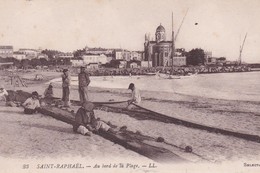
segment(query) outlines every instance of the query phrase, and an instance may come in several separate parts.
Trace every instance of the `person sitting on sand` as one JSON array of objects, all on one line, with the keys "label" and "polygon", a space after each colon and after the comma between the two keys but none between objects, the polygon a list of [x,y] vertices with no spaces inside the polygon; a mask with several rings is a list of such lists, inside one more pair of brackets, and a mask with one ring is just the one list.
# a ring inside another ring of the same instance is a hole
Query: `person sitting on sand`
[{"label": "person sitting on sand", "polygon": [[27,114],[31,114],[35,113],[40,106],[39,98],[38,100],[39,95],[35,90],[33,93],[32,91],[32,96],[27,99],[22,105],[24,108],[24,113]]},{"label": "person sitting on sand", "polygon": [[133,109],[134,105],[132,105],[132,103],[136,104],[140,104],[141,100],[140,92],[139,91],[132,82],[131,84],[130,82],[128,89],[130,89],[132,91],[132,95],[130,100],[128,100],[128,104],[127,109]]},{"label": "person sitting on sand", "polygon": [[51,104],[53,101],[53,87],[51,82],[48,87],[49,88],[46,88],[43,94],[44,96],[44,100],[47,104]]},{"label": "person sitting on sand", "polygon": [[86,102],[81,105],[83,106],[79,108],[76,114],[75,119],[76,124],[74,125],[73,126],[73,131],[75,132],[82,133],[80,134],[91,136],[91,132],[94,131],[94,132],[101,131],[107,131],[114,132],[114,130],[108,125],[104,122],[99,119],[100,118],[96,119],[93,109],[94,109],[94,104],[90,102]]},{"label": "person sitting on sand", "polygon": [[0,88],[0,101],[2,101],[6,102],[6,98],[8,95],[8,93],[5,89],[3,85],[1,85]]},{"label": "person sitting on sand", "polygon": [[44,98],[51,99],[52,99],[54,94],[53,91],[53,86],[51,82],[48,87],[48,89],[47,87],[45,91],[44,92]]}]

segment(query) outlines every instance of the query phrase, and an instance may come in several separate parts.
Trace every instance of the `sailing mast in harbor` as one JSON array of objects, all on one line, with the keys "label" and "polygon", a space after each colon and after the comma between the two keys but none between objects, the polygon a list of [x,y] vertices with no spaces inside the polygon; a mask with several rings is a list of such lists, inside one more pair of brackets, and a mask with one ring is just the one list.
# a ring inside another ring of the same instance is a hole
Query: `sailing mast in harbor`
[{"label": "sailing mast in harbor", "polygon": [[173,11],[172,13],[172,49],[171,53],[172,65],[173,68],[173,60],[175,53],[175,41],[174,36],[173,23]]},{"label": "sailing mast in harbor", "polygon": [[246,34],[243,41],[242,45],[240,45],[239,59],[238,62],[240,66],[242,62],[242,53],[244,45],[247,35],[247,32]]},{"label": "sailing mast in harbor", "polygon": [[189,10],[189,7],[186,11],[186,12],[177,31],[176,35],[174,37],[173,22],[173,11],[172,14],[172,51],[171,55],[172,61],[172,67],[173,65],[173,59],[175,55],[175,43],[179,34],[181,28],[183,24]]}]

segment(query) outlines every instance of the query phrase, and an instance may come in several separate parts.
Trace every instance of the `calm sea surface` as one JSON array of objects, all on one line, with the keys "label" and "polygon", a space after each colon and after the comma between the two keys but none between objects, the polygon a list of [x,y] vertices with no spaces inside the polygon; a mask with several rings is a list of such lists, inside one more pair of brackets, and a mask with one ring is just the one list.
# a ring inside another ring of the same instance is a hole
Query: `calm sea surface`
[{"label": "calm sea surface", "polygon": [[[181,79],[165,79],[159,78],[155,76],[140,76],[124,77],[120,76],[108,77],[91,77],[91,82],[90,86],[94,87],[109,88],[127,88],[130,82],[135,83],[140,90],[159,91],[171,92],[188,95],[203,96],[203,97],[223,99],[237,100],[260,101],[260,72],[248,72],[246,73],[226,73],[204,74],[188,77],[184,77]],[[72,85],[78,85],[77,79],[76,77],[72,79]],[[57,82],[61,81],[59,78]]]}]

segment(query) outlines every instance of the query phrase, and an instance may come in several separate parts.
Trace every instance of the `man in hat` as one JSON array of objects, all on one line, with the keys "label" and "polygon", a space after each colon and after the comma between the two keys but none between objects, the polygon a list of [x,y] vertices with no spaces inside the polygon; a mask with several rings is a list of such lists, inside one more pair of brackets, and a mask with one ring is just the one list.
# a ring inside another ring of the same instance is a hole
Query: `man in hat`
[{"label": "man in hat", "polygon": [[39,97],[38,93],[35,90],[33,93],[32,91],[32,96],[27,99],[22,105],[24,108],[24,113],[27,114],[31,114],[35,113],[40,106],[39,100],[38,96]]},{"label": "man in hat", "polygon": [[85,71],[85,67],[82,66],[80,69],[80,73],[78,75],[78,80],[79,84],[78,82],[79,90],[78,88],[79,94],[79,96],[81,104],[82,104],[87,101],[89,101],[88,92],[88,86],[90,83],[89,74]]},{"label": "man in hat", "polygon": [[69,74],[68,69],[64,69],[63,71],[62,78],[62,100],[64,104],[64,107],[69,107],[70,105],[70,101],[69,97],[70,93],[70,85],[71,79]]},{"label": "man in hat", "polygon": [[91,135],[91,131],[100,131],[98,130],[109,131],[114,132],[112,128],[104,122],[99,119],[100,118],[96,119],[93,109],[95,108],[94,104],[90,102],[86,102],[81,105],[83,106],[79,108],[76,114],[75,118],[75,122],[76,122],[73,126],[73,131],[76,132],[80,133],[84,135]]},{"label": "man in hat", "polygon": [[127,109],[133,109],[133,107],[132,103],[136,104],[140,104],[141,100],[141,98],[139,90],[137,89],[133,83],[130,83],[128,89],[130,89],[132,91],[132,95],[130,100],[128,100],[128,104]]}]

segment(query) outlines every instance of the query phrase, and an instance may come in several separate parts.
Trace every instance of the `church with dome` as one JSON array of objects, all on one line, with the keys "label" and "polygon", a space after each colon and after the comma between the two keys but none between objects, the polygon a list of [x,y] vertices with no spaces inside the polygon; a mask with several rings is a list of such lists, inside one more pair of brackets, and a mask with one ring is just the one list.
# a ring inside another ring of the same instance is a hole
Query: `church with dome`
[{"label": "church with dome", "polygon": [[172,37],[170,41],[166,41],[166,31],[164,27],[160,24],[157,28],[155,34],[155,41],[151,40],[150,41],[150,36],[147,34],[145,34],[144,52],[145,54],[145,61],[149,61],[152,62],[152,67],[165,66],[179,66],[186,65],[186,57],[182,56],[178,56],[178,54],[176,51],[175,46],[174,35],[174,31],[172,31]]}]

